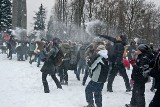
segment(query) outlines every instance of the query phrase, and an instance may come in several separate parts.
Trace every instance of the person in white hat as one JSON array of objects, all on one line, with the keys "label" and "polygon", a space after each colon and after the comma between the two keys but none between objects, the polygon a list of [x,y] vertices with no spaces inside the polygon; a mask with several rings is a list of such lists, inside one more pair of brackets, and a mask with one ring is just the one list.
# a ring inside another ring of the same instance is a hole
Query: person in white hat
[{"label": "person in white hat", "polygon": [[91,80],[86,87],[85,92],[86,98],[86,102],[87,100],[88,105],[84,107],[95,107],[94,105],[93,94],[94,94],[95,101],[96,107],[103,107],[102,106],[102,90],[105,82],[106,82],[108,74],[109,67],[108,64],[108,59],[107,61],[108,56],[108,52],[103,44],[103,41],[99,39],[94,39],[93,48],[94,46],[95,51],[95,55],[90,59],[88,59],[88,64],[90,68],[90,74],[89,72],[91,79]]}]

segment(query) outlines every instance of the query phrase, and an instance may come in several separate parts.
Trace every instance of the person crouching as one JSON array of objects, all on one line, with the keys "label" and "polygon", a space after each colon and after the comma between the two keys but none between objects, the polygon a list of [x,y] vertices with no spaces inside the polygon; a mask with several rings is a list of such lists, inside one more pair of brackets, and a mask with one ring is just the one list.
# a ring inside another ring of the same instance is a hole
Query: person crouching
[{"label": "person crouching", "polygon": [[102,107],[102,91],[104,84],[106,81],[108,74],[109,67],[108,64],[108,59],[107,61],[108,56],[108,52],[105,47],[104,45],[99,45],[96,49],[96,54],[97,55],[93,56],[95,58],[91,58],[94,60],[87,59],[88,63],[89,66],[91,70],[90,69],[90,74],[91,80],[86,87],[85,91],[86,99],[87,103],[88,101],[88,105],[83,107],[95,107],[94,105],[93,94],[94,92],[95,103],[97,106],[98,107]]}]

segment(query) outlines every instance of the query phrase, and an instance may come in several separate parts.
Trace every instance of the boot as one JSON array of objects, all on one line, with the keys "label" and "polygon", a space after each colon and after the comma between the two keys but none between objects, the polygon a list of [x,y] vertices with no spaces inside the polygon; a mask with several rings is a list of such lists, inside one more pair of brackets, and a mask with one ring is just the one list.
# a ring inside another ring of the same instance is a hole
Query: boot
[{"label": "boot", "polygon": [[86,106],[83,107],[95,107],[94,104],[90,103],[92,104],[89,104]]},{"label": "boot", "polygon": [[52,76],[52,78],[54,81],[57,87],[57,89],[60,88],[58,89],[62,89],[61,83],[59,81],[56,77],[57,76]]},{"label": "boot", "polygon": [[68,85],[68,81],[65,81],[64,85]]},{"label": "boot", "polygon": [[48,82],[46,81],[43,82],[44,89],[44,93],[49,93],[50,92],[49,89]]},{"label": "boot", "polygon": [[136,107],[138,106],[134,106],[130,104],[125,104],[125,107]]},{"label": "boot", "polygon": [[108,92],[113,92],[112,88],[108,88],[107,91]]},{"label": "boot", "polygon": [[32,64],[32,60],[30,60],[29,63]]},{"label": "boot", "polygon": [[133,91],[131,89],[127,89],[126,92],[128,92]]},{"label": "boot", "polygon": [[82,85],[85,86],[85,82],[83,80]]},{"label": "boot", "polygon": [[80,78],[77,74],[76,76],[78,81],[80,81]]}]

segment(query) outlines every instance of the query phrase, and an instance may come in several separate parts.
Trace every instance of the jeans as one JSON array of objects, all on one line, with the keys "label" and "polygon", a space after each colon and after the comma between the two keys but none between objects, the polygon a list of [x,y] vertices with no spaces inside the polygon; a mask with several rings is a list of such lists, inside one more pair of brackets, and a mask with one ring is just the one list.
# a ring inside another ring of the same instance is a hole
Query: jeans
[{"label": "jeans", "polygon": [[68,82],[68,71],[67,73],[69,65],[69,61],[67,60],[63,62],[59,68],[60,82],[64,82],[62,81]]},{"label": "jeans", "polygon": [[86,87],[85,91],[86,99],[86,100],[89,104],[93,104],[94,102],[93,98],[93,94],[94,94],[95,102],[97,106],[98,107],[102,107],[102,91],[104,84],[105,83],[99,83],[92,81],[90,81]]}]

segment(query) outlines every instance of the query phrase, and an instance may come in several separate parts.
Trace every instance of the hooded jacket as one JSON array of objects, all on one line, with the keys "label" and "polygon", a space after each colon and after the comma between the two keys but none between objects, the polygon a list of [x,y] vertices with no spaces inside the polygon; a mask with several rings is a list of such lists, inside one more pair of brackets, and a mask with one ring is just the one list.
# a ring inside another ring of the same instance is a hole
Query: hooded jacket
[{"label": "hooded jacket", "polygon": [[136,60],[136,64],[133,68],[132,72],[131,77],[135,82],[139,84],[143,84],[147,82],[148,81],[148,77],[144,77],[143,74],[143,72],[147,71],[149,69],[149,65],[152,60],[153,56],[151,53],[147,52],[148,53],[143,53],[139,55],[138,56]]},{"label": "hooded jacket", "polygon": [[108,55],[107,56],[108,52],[107,50],[100,50],[95,57],[95,58],[92,59],[94,60],[89,63],[89,66],[91,70],[90,69],[91,73],[90,71],[91,80],[95,82],[101,83],[105,83],[108,75],[108,59],[107,61]]}]

